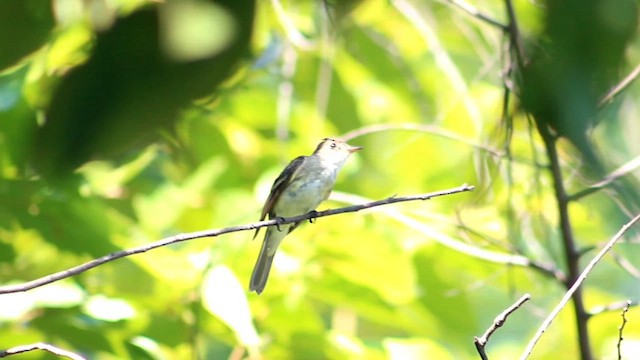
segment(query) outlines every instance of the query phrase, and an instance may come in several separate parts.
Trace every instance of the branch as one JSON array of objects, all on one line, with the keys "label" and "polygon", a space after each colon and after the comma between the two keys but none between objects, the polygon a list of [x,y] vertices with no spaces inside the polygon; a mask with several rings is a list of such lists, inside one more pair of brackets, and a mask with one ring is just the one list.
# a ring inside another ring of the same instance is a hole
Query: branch
[{"label": "branch", "polygon": [[414,124],[409,123],[405,124],[386,124],[366,126],[347,133],[342,138],[346,141],[353,138],[374,133],[393,130],[400,131],[416,131],[433,134],[441,137],[459,142],[472,147],[476,149],[485,151],[495,156],[501,157],[505,155],[498,150],[489,146],[477,143],[470,139],[461,136],[454,132],[452,132],[437,126],[426,124]]},{"label": "branch", "polygon": [[[536,119],[536,123],[538,131],[543,141],[550,164],[549,172],[551,173],[555,197],[557,204],[559,225],[564,253],[567,269],[567,281],[563,284],[567,290],[572,289],[580,274],[580,255],[574,235],[569,212],[569,198],[564,183],[559,156],[556,146],[556,138],[551,134],[549,129],[540,119]],[[592,359],[590,340],[587,323],[588,315],[584,305],[584,300],[581,288],[576,287],[572,292],[574,306],[575,320],[578,334],[577,338],[580,350],[580,358],[584,360]]]},{"label": "branch", "polygon": [[598,102],[598,109],[602,108],[613,100],[614,97],[622,91],[634,81],[640,74],[640,65],[637,65],[621,82],[617,84],[604,95]]},{"label": "branch", "polygon": [[444,0],[448,3],[458,7],[470,15],[480,20],[498,28],[504,31],[508,30],[508,26],[503,24],[499,21],[481,12],[474,6],[462,0]]},{"label": "branch", "polygon": [[623,338],[623,331],[625,326],[627,322],[626,314],[628,311],[631,304],[631,300],[627,300],[626,305],[622,310],[621,316],[622,318],[622,323],[619,328],[619,335],[617,345],[618,360],[622,360],[621,351],[621,345]]},{"label": "branch", "polygon": [[598,306],[592,309],[589,313],[590,316],[595,316],[605,312],[615,311],[623,309],[626,307],[639,306],[640,302],[638,301],[625,300],[627,301],[618,302],[606,305]]},{"label": "branch", "polygon": [[595,266],[614,245],[628,230],[632,226],[640,219],[640,214],[638,214],[630,221],[623,226],[618,232],[601,250],[588,264],[574,283],[565,294],[560,302],[545,320],[527,346],[520,359],[521,360],[526,360],[541,337],[554,319],[570,300],[573,295],[578,289]]},{"label": "branch", "polygon": [[317,212],[313,211],[308,213],[293,217],[268,220],[242,225],[233,226],[221,229],[211,230],[180,234],[170,237],[139,247],[115,252],[74,267],[21,284],[4,286],[0,287],[0,294],[23,292],[76,275],[111,261],[128,256],[146,252],[156,248],[189,240],[207,237],[214,237],[228,233],[258,229],[263,227],[286,224],[349,212],[354,212],[379,206],[402,202],[421,200],[427,200],[436,197],[475,190],[473,186],[464,184],[455,188],[424,194],[401,197],[393,196],[385,199],[357,205]]},{"label": "branch", "polygon": [[[431,239],[439,244],[452,250],[468,256],[492,263],[531,268],[545,275],[562,282],[566,281],[566,275],[554,266],[550,264],[539,263],[524,256],[517,254],[512,254],[489,250],[458,240],[433,230],[430,226],[409,216],[405,215],[401,212],[394,209],[381,210],[387,216],[425,235],[425,238]],[[346,194],[339,192],[333,192],[331,198],[342,202],[351,203],[366,202],[371,200],[356,195]]]},{"label": "branch", "polygon": [[589,195],[599,190],[608,186],[618,179],[634,171],[640,167],[640,155],[630,161],[624,164],[607,175],[600,181],[576,193],[569,196],[569,201],[574,201],[580,199]]},{"label": "branch", "polygon": [[625,271],[631,276],[639,280],[640,280],[640,270],[635,267],[629,260],[623,256],[616,253],[617,252],[612,252],[612,255],[616,263]]},{"label": "branch", "polygon": [[280,23],[283,28],[285,35],[290,42],[297,48],[304,51],[311,51],[315,49],[318,45],[313,41],[309,40],[298,30],[293,22],[287,14],[279,0],[272,0],[272,5],[277,19]]},{"label": "branch", "polygon": [[74,360],[86,360],[85,358],[79,355],[74,353],[42,342],[32,344],[16,346],[9,349],[0,351],[0,358],[6,357],[17,354],[31,351],[36,350],[41,350],[49,352],[58,356],[65,357]]},{"label": "branch", "polygon": [[518,300],[495,318],[493,323],[487,330],[480,338],[474,336],[474,342],[480,356],[484,360],[489,360],[485,352],[485,347],[490,337],[498,328],[503,326],[509,316],[519,308],[527,301],[531,299],[531,294],[525,294]]},{"label": "branch", "polygon": [[514,49],[516,54],[516,59],[519,67],[522,71],[526,60],[525,57],[526,57],[524,48],[521,37],[514,6],[511,0],[505,0],[505,5],[509,22],[507,27],[510,38],[511,45]]}]

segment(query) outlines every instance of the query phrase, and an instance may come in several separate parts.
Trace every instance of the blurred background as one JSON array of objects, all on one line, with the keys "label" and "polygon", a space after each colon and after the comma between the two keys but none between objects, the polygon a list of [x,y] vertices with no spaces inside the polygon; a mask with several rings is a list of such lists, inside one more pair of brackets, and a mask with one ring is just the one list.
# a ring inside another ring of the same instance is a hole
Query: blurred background
[{"label": "blurred background", "polygon": [[[557,136],[557,156],[569,195],[581,192],[621,167],[630,197],[604,190],[575,198],[568,210],[582,268],[633,214],[640,162],[640,88],[632,82],[640,56],[636,1],[567,1],[564,7],[541,1],[284,0],[260,1],[239,0],[3,0],[0,4],[0,286],[27,282],[113,252],[142,245],[181,233],[256,222],[273,181],[292,157],[310,154],[322,137],[349,135],[351,144],[365,147],[348,161],[330,198],[319,209],[334,208],[399,195],[425,193],[470,184],[476,191],[318,219],[314,224],[305,224],[283,241],[264,294],[248,293],[248,283],[263,237],[246,232],[189,241],[114,261],[79,275],[26,292],[0,295],[0,349],[44,341],[94,359],[479,359],[472,339],[486,331],[496,316],[526,292],[533,296],[491,339],[486,352],[495,359],[515,359],[567,289],[560,281],[567,265],[547,149],[538,128]],[[588,277],[583,293],[586,309],[598,313],[589,319],[591,348],[598,359],[617,359],[622,300],[640,300],[640,238],[632,230]],[[574,318],[570,305],[545,333],[532,359],[580,358]],[[628,359],[640,352],[640,311],[630,308],[621,349]],[[29,352],[15,359],[54,359],[50,353]]]}]

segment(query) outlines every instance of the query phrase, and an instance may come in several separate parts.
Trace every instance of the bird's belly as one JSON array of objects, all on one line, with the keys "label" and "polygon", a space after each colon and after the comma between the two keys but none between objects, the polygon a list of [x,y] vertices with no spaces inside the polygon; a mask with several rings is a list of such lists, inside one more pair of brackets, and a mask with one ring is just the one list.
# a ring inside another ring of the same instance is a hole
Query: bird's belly
[{"label": "bird's belly", "polygon": [[304,214],[316,208],[328,195],[334,182],[325,182],[317,180],[302,184],[296,181],[292,184],[282,193],[280,198],[275,207],[275,212],[278,216],[287,217]]}]

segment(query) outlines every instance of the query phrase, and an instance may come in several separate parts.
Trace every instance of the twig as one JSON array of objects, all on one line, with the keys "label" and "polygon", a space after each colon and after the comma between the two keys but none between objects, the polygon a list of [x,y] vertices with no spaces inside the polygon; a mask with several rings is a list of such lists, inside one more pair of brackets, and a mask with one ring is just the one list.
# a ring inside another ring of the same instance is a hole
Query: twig
[{"label": "twig", "polygon": [[622,323],[619,328],[619,335],[617,345],[618,360],[622,360],[621,345],[623,338],[623,331],[626,324],[627,323],[626,314],[628,312],[631,301],[627,300],[626,305],[622,310],[621,316],[622,318]]},{"label": "twig", "polygon": [[316,212],[311,212],[293,217],[268,220],[258,222],[219,229],[180,234],[170,237],[139,247],[115,252],[87,262],[80,265],[21,284],[0,287],[0,294],[23,292],[76,275],[103,264],[117,259],[136,254],[143,253],[156,248],[198,238],[213,237],[228,233],[258,229],[263,227],[293,223],[309,219],[324,217],[342,213],[353,212],[384,205],[401,202],[421,200],[427,200],[435,197],[449,195],[473,190],[474,186],[464,184],[458,187],[430,193],[400,197],[394,197],[362,204]]},{"label": "twig", "polygon": [[519,308],[527,301],[531,299],[531,294],[525,294],[518,300],[495,318],[493,323],[487,330],[480,338],[474,336],[474,342],[480,356],[484,360],[488,360],[488,358],[485,351],[485,347],[491,335],[499,328],[503,326],[509,316]]},{"label": "twig", "polygon": [[[531,268],[560,281],[566,281],[566,275],[552,265],[535,262],[524,256],[517,254],[512,254],[494,251],[469,244],[452,238],[432,229],[431,227],[424,223],[406,215],[394,209],[379,210],[384,212],[385,215],[402,223],[407,226],[416,230],[437,243],[452,250],[468,256],[492,263]],[[351,203],[365,202],[370,200],[356,195],[346,194],[339,192],[333,192],[331,198],[340,201]]]},{"label": "twig", "polygon": [[607,175],[600,181],[576,193],[569,196],[569,201],[574,201],[580,199],[589,195],[601,189],[606,187],[618,179],[640,168],[640,156],[635,157],[635,158],[624,164]]},{"label": "twig", "polygon": [[590,311],[590,316],[595,316],[605,312],[615,311],[623,309],[626,307],[636,306],[640,305],[640,302],[636,301],[627,300],[627,301],[618,302],[606,305],[602,305],[597,307]]},{"label": "twig", "polygon": [[501,22],[481,12],[474,6],[462,0],[445,0],[446,2],[455,6],[461,9],[470,15],[482,21],[499,28],[504,31],[508,29],[507,25],[502,24]]},{"label": "twig", "polygon": [[[542,122],[537,119],[536,123],[539,134],[542,138],[550,165],[549,171],[552,177],[554,192],[557,205],[562,244],[567,268],[567,280],[564,284],[567,289],[571,289],[575,283],[580,274],[580,252],[577,246],[573,233],[569,211],[569,198],[564,183],[559,156],[556,146],[556,139],[550,132],[549,128]],[[580,350],[580,358],[584,360],[592,359],[590,340],[587,323],[588,314],[585,308],[582,289],[578,287],[572,292],[573,298],[576,327],[577,327],[577,338]]]},{"label": "twig", "polygon": [[279,0],[272,0],[271,2],[276,16],[284,30],[286,36],[289,41],[297,48],[304,51],[309,51],[313,50],[318,46],[315,42],[307,39],[296,27],[292,20],[290,19]]},{"label": "twig", "polygon": [[520,33],[514,6],[511,0],[505,0],[505,5],[509,21],[508,26],[508,32],[510,35],[511,45],[515,48],[516,58],[519,67],[523,70],[526,59],[526,56]]},{"label": "twig", "polygon": [[598,102],[598,109],[600,109],[613,100],[614,97],[622,91],[634,81],[640,74],[640,63],[619,83],[607,92]]},{"label": "twig", "polygon": [[526,360],[541,337],[554,319],[570,300],[573,295],[596,265],[614,245],[628,230],[632,226],[640,219],[640,214],[638,214],[630,221],[623,226],[618,232],[601,250],[588,264],[574,283],[565,294],[559,303],[545,320],[527,346],[520,359],[521,360]]},{"label": "twig", "polygon": [[465,138],[455,133],[434,125],[426,124],[414,124],[408,123],[406,124],[385,124],[366,126],[347,133],[342,138],[346,141],[353,138],[374,133],[393,130],[410,131],[418,131],[432,134],[468,145],[476,149],[483,150],[495,156],[501,157],[505,155],[498,150],[489,146],[477,143],[470,139]]},{"label": "twig", "polygon": [[631,276],[639,280],[640,280],[640,270],[633,265],[635,264],[633,264],[623,256],[615,252],[612,252],[612,255],[616,263]]},{"label": "twig", "polygon": [[17,354],[31,351],[36,350],[41,350],[49,352],[55,355],[68,358],[74,360],[86,360],[86,358],[74,353],[67,350],[61,349],[57,347],[47,343],[40,342],[32,344],[16,346],[9,349],[0,351],[0,358],[6,357]]},{"label": "twig", "polygon": [[443,42],[432,25],[434,21],[427,18],[429,14],[425,7],[421,6],[420,2],[416,2],[407,0],[392,0],[390,3],[408,22],[417,32],[430,49],[437,66],[441,69],[453,89],[459,96],[460,101],[467,112],[470,124],[480,127],[483,121],[481,113],[478,105],[470,94],[469,87],[460,69],[455,63],[446,48]]}]

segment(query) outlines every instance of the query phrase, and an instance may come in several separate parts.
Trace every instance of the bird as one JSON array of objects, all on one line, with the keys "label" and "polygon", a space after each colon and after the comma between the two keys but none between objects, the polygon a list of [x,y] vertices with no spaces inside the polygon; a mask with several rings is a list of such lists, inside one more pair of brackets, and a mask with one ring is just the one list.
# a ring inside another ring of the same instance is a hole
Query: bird
[{"label": "bird", "polygon": [[[315,210],[320,203],[327,199],[335,183],[337,174],[351,154],[363,148],[358,146],[351,146],[341,139],[325,138],[317,146],[314,152],[308,156],[300,156],[292,160],[275,180],[262,210],[260,221],[264,220],[267,215],[272,219],[278,219],[305,214]],[[272,263],[279,245],[285,237],[300,225],[301,221],[289,224],[280,224],[268,227],[261,248],[258,258],[252,273],[249,289],[258,294],[262,293],[266,285]],[[254,235],[254,239],[261,230],[257,229]]]}]

